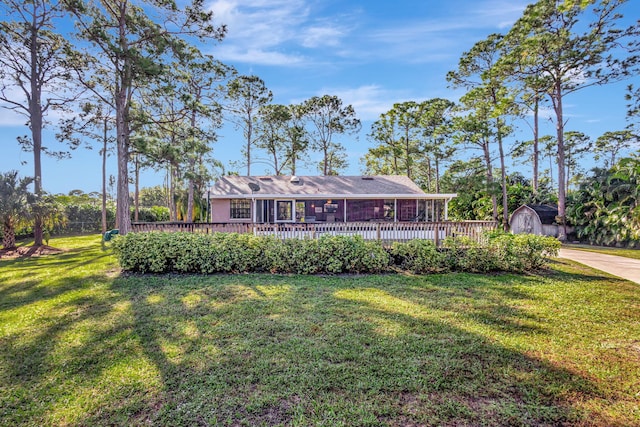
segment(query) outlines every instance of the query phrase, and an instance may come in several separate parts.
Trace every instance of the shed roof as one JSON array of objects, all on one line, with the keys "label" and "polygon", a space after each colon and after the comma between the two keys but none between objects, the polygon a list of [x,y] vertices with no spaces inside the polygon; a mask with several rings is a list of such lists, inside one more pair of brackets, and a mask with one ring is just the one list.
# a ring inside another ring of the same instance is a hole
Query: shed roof
[{"label": "shed roof", "polygon": [[444,198],[449,199],[457,195],[449,194],[433,195],[427,194],[410,179],[406,176],[386,175],[377,175],[375,176],[302,176],[298,177],[284,176],[225,176],[220,178],[211,189],[210,194],[212,198],[249,197],[271,197],[294,196],[299,198],[326,197],[341,198],[357,197],[370,198],[386,197],[401,198]]},{"label": "shed roof", "polygon": [[547,225],[554,224],[558,215],[558,210],[557,206],[551,205],[544,205],[526,204],[515,210],[514,215],[519,210],[525,207],[530,209],[534,211],[539,218],[541,223]]}]

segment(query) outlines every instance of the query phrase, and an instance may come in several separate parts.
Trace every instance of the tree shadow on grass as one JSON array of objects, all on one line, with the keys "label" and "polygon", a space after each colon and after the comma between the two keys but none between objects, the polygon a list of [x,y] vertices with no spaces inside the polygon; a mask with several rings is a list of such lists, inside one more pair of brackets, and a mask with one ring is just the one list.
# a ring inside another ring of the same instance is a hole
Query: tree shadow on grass
[{"label": "tree shadow on grass", "polygon": [[[61,253],[48,255],[34,258],[17,258],[5,260],[0,260],[0,265],[3,269],[10,270],[18,274],[24,273],[28,275],[32,273],[34,269],[53,269],[65,267],[72,268],[76,268],[92,264],[101,259],[111,256],[107,251],[103,251],[98,255],[94,255],[97,253],[94,246],[86,246],[88,247],[76,248]],[[79,255],[86,259],[82,261],[78,261]]]},{"label": "tree shadow on grass", "polygon": [[[139,411],[130,414],[131,420],[174,425],[320,425],[555,425],[587,421],[568,396],[579,396],[584,399],[603,398],[598,386],[582,375],[508,348],[487,337],[467,331],[446,315],[447,300],[457,308],[458,299],[468,297],[465,288],[453,289],[433,306],[423,299],[412,300],[402,286],[361,278],[306,278],[281,276],[245,275],[240,276],[146,276],[115,279],[112,289],[131,304],[134,334],[161,377],[162,392]],[[87,416],[81,424],[108,424],[113,415],[107,407]],[[514,324],[513,331],[524,334],[541,333],[536,328],[526,329]],[[525,313],[514,307],[507,313],[514,318]],[[492,322],[504,321],[494,312]]]},{"label": "tree shadow on grass", "polygon": [[[104,283],[107,279],[103,273],[84,275],[78,272],[84,267],[89,266],[109,256],[109,254],[98,254],[78,262],[78,255],[65,253],[46,260],[40,259],[32,259],[18,260],[6,262],[3,266],[8,281],[0,284],[0,311],[14,309],[43,300],[50,300],[67,292],[79,289],[93,283]],[[52,272],[58,279],[51,280]]]},{"label": "tree shadow on grass", "polygon": [[[74,424],[72,414],[65,415],[66,411],[84,412],[109,393],[109,380],[104,378],[104,373],[120,362],[119,357],[124,357],[122,347],[126,347],[127,331],[132,325],[118,307],[127,302],[105,290],[106,287],[84,286],[62,279],[40,288],[38,284],[26,283],[26,294],[14,295],[6,308],[22,314],[15,323],[5,323],[0,341],[0,381],[4,384],[0,399],[0,424],[5,425],[31,424],[36,425]],[[105,284],[109,280],[100,275],[85,277],[86,281]],[[24,308],[34,302],[42,303],[34,307]],[[100,389],[100,397],[94,394]],[[120,397],[126,402],[127,395]],[[1,317],[3,324],[7,319]]]},{"label": "tree shadow on grass", "polygon": [[606,404],[608,396],[587,376],[501,344],[490,332],[527,338],[548,334],[543,321],[524,308],[530,304],[544,304],[534,289],[545,286],[543,278],[487,277],[478,275],[321,277],[253,275],[127,275],[112,279],[98,275],[79,279],[60,278],[46,292],[33,281],[2,288],[9,309],[40,301],[48,307],[36,313],[37,327],[20,325],[0,337],[0,396],[0,424],[153,425],[500,425],[623,424],[634,419],[608,420],[597,409],[587,414],[575,402],[593,400]]}]

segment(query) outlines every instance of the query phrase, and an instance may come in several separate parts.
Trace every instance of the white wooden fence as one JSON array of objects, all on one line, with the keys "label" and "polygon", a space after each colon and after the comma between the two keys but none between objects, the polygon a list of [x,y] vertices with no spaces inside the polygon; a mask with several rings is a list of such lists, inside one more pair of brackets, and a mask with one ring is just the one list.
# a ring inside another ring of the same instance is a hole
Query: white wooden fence
[{"label": "white wooden fence", "polygon": [[173,232],[183,231],[208,234],[218,232],[252,233],[256,235],[275,235],[282,239],[293,238],[317,238],[323,235],[346,235],[351,236],[358,235],[367,240],[378,240],[386,244],[417,239],[426,239],[433,240],[437,244],[446,237],[455,236],[466,236],[477,241],[481,239],[484,232],[497,229],[498,224],[493,221],[464,221],[458,222],[447,221],[443,222],[359,222],[337,223],[254,224],[240,223],[133,223],[132,232],[164,231]]}]

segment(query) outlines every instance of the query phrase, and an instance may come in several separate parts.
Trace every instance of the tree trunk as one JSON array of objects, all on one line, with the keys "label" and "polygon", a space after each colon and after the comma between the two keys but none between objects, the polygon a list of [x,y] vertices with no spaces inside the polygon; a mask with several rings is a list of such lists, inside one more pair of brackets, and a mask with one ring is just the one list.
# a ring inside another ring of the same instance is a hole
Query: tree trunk
[{"label": "tree trunk", "polygon": [[432,187],[432,173],[431,160],[428,156],[427,158],[427,185],[428,191],[431,191]]},{"label": "tree trunk", "polygon": [[135,156],[135,175],[134,198],[134,219],[136,222],[139,221],[139,185],[140,167],[138,153]]},{"label": "tree trunk", "polygon": [[107,230],[107,223],[106,194],[107,189],[106,178],[106,164],[107,154],[108,132],[108,118],[104,118],[103,138],[102,161],[102,226],[102,234],[104,235]]},{"label": "tree trunk", "polygon": [[176,175],[174,166],[170,164],[169,169],[169,201],[170,217],[170,221],[177,222],[177,209],[175,197],[175,175]]},{"label": "tree trunk", "polygon": [[406,163],[407,177],[411,179],[412,177],[412,168],[410,151],[409,132],[408,128],[405,128],[405,147]]},{"label": "tree trunk", "polygon": [[188,195],[187,212],[183,222],[189,223],[193,222],[194,202],[194,194],[195,184],[193,178],[190,178],[188,185]]},{"label": "tree trunk", "polygon": [[[116,97],[115,101],[116,119],[116,142],[117,166],[118,172],[116,198],[117,202],[116,213],[116,222],[120,235],[126,235],[131,229],[128,170],[129,150],[129,139],[130,135],[128,119],[131,83],[133,78],[130,60],[125,57],[128,50],[128,44],[126,35],[127,29],[127,15],[126,10],[128,6],[128,2],[121,2],[119,6],[119,23],[119,47],[122,53],[118,55],[118,60],[116,64]],[[122,69],[118,69],[121,64]]]},{"label": "tree trunk", "polygon": [[327,144],[324,144],[323,152],[324,156],[323,173],[324,177],[328,175],[328,161],[329,163],[328,149]]},{"label": "tree trunk", "polygon": [[552,99],[556,115],[557,145],[558,150],[557,154],[558,166],[558,218],[559,224],[558,239],[561,241],[566,241],[566,197],[565,158],[564,135],[563,110],[562,99],[562,93],[561,82],[557,81]]},{"label": "tree trunk", "polygon": [[395,128],[394,128],[391,133],[392,136],[390,138],[391,140],[389,144],[392,154],[392,158],[393,170],[395,175],[400,175],[399,171],[398,158],[396,147],[396,141],[394,140],[395,132]]},{"label": "tree trunk", "polygon": [[249,113],[249,119],[247,123],[247,143],[246,147],[247,153],[246,152],[247,158],[247,176],[251,176],[251,147],[252,131],[251,116]]},{"label": "tree trunk", "polygon": [[[34,11],[31,27],[30,66],[30,82],[31,96],[29,102],[29,115],[33,146],[34,162],[34,193],[39,198],[42,194],[42,178],[41,163],[42,141],[43,114],[41,102],[41,89],[42,79],[40,75],[38,52],[40,45],[38,41],[38,24],[36,21],[38,15]],[[42,217],[36,214],[34,225],[34,246],[42,246],[43,242],[43,232]]]},{"label": "tree trunk", "polygon": [[434,162],[435,164],[435,191],[437,195],[440,191],[439,178],[439,161],[437,157],[436,157]]},{"label": "tree trunk", "polygon": [[565,194],[568,194],[570,190],[571,171],[572,155],[571,151],[566,145],[565,147],[565,151],[566,173],[566,181]]},{"label": "tree trunk", "polygon": [[533,143],[533,189],[535,195],[538,191],[539,181],[538,177],[539,169],[539,98],[537,94],[534,101],[534,119],[533,132],[534,136]]},{"label": "tree trunk", "polygon": [[[493,174],[488,140],[482,144],[486,169],[487,185],[492,188],[493,180]],[[492,216],[494,221],[498,221],[498,210],[497,199],[495,195],[492,190],[491,196],[492,204]]]},{"label": "tree trunk", "polygon": [[[195,172],[196,166],[195,168],[196,161],[193,156],[189,156],[188,159],[190,174],[188,182],[188,190],[187,211],[183,222],[189,223],[193,222],[194,212],[194,204]],[[190,124],[192,129],[193,134],[193,138],[194,147],[196,146],[195,131],[197,124],[197,112],[194,108],[191,112]],[[196,99],[199,103],[201,98],[199,93]]]},{"label": "tree trunk", "polygon": [[128,173],[129,142],[129,134],[126,116],[127,94],[125,90],[120,89],[117,95],[116,104],[116,120],[117,142],[117,164],[118,168],[116,221],[120,234],[125,235],[129,232],[131,228]]},{"label": "tree trunk", "polygon": [[9,250],[16,248],[15,241],[15,230],[10,222],[4,222],[3,227],[3,238],[2,240],[3,248]]},{"label": "tree trunk", "polygon": [[501,133],[502,129],[502,126],[499,119],[497,119],[496,127],[497,131],[497,138],[499,149],[501,172],[502,201],[503,213],[503,229],[506,233],[509,229],[509,221],[508,200],[507,189],[505,160],[502,137]]}]

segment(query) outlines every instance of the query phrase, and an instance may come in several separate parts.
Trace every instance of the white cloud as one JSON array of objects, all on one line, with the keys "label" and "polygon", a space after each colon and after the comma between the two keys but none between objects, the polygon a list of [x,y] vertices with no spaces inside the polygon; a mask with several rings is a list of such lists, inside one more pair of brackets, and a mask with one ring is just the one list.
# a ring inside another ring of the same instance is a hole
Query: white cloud
[{"label": "white cloud", "polygon": [[[447,18],[428,16],[424,19],[409,18],[401,22],[382,21],[373,23],[366,19],[366,7],[358,11],[334,12],[321,9],[323,2],[311,2],[307,0],[214,0],[209,7],[219,23],[227,25],[228,33],[222,44],[216,48],[215,55],[220,59],[256,64],[290,66],[317,65],[319,60],[312,60],[315,52],[310,50],[323,51],[324,57],[343,58],[359,62],[380,59],[401,61],[407,63],[430,63],[452,58],[469,47],[466,42],[474,39],[473,31],[488,29],[492,32],[508,27],[520,16],[529,0],[487,0],[475,2],[473,9],[460,11]],[[275,62],[280,58],[284,59],[282,63]]]},{"label": "white cloud", "polygon": [[484,22],[493,25],[498,28],[503,29],[508,28],[514,24],[516,20],[520,18],[526,7],[532,1],[526,0],[489,0],[473,11],[473,15],[481,17]]},{"label": "white cloud", "polygon": [[221,46],[216,48],[215,56],[221,59],[267,65],[298,66],[309,61],[311,57],[289,52],[297,50],[339,46],[343,38],[348,32],[345,27],[325,18],[313,18],[311,9],[304,0],[216,0],[209,6],[218,22],[227,26],[227,35]]},{"label": "white cloud", "polygon": [[21,115],[11,110],[2,107],[2,104],[0,104],[0,127],[15,127],[24,126],[28,130],[25,125],[26,125],[27,119],[24,115]]},{"label": "white cloud", "polygon": [[318,97],[327,94],[338,97],[343,101],[343,105],[352,105],[356,113],[356,117],[364,121],[370,121],[377,120],[381,114],[387,111],[397,102],[401,102],[408,99],[406,92],[396,91],[391,91],[374,84],[370,84],[352,88],[326,88],[317,92]]},{"label": "white cloud", "polygon": [[371,57],[400,59],[408,63],[424,63],[437,62],[456,57],[465,50],[471,47],[471,43],[485,37],[481,35],[503,30],[511,26],[521,15],[529,0],[491,0],[483,2],[475,2],[475,8],[457,13],[445,18],[433,18],[398,22],[392,25],[387,25],[366,34],[364,41],[369,49],[361,49],[361,55]]},{"label": "white cloud", "polygon": [[221,47],[215,51],[217,57],[226,60],[254,64],[281,66],[298,66],[307,64],[309,60],[302,56],[273,51],[258,49],[252,49],[242,50],[235,47]]},{"label": "white cloud", "polygon": [[345,29],[330,25],[325,26],[314,26],[307,29],[303,35],[302,33],[301,42],[302,46],[309,48],[314,48],[322,46],[338,46],[341,40],[345,35],[346,31]]}]

